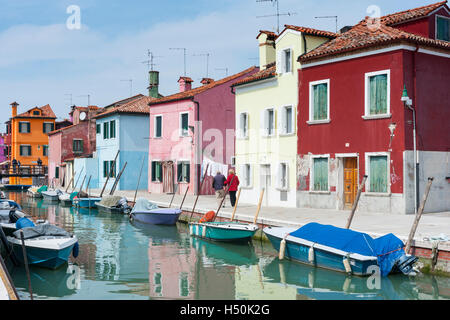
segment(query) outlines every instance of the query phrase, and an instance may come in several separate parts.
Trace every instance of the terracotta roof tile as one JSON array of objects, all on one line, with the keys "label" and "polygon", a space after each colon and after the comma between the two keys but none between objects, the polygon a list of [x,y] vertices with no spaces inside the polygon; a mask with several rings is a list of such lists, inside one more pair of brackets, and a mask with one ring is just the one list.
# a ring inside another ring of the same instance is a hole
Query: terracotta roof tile
[{"label": "terracotta roof tile", "polygon": [[331,38],[335,38],[339,35],[337,34],[332,32],[326,31],[310,28],[299,26],[289,25],[285,25],[285,30],[288,29],[294,30],[305,34],[317,36],[321,36]]},{"label": "terracotta roof tile", "polygon": [[448,1],[444,1],[436,3],[420,7],[399,12],[387,15],[381,17],[381,22],[389,26],[415,19],[425,17],[432,12],[442,6],[446,5]]},{"label": "terracotta roof tile", "polygon": [[250,76],[240,80],[232,84],[233,87],[261,80],[270,78],[276,76],[276,67],[273,63],[267,66],[267,68],[263,70],[253,74]]},{"label": "terracotta roof tile", "polygon": [[246,74],[258,69],[259,68],[254,66],[235,74],[227,77],[220,80],[218,80],[206,85],[182,92],[177,93],[172,95],[157,99],[149,102],[149,106],[168,102],[173,101],[188,99],[195,97],[195,95],[199,94],[205,91],[240,77],[246,75]]},{"label": "terracotta roof tile", "polygon": [[[16,116],[16,118],[55,118],[56,120],[56,116],[50,106],[50,105],[47,104],[47,105],[40,107],[35,107],[27,111]],[[32,111],[34,110],[37,109],[41,110],[41,114],[39,115],[34,115]]]},{"label": "terracotta roof tile", "polygon": [[260,30],[260,31],[257,37],[255,38],[258,39],[261,35],[262,34],[266,34],[269,41],[270,40],[275,40],[277,36],[277,34],[273,32],[264,30]]},{"label": "terracotta roof tile", "polygon": [[127,103],[117,106],[119,107],[111,108],[106,111],[95,116],[94,118],[101,118],[107,116],[111,114],[120,113],[129,113],[144,114],[148,114],[149,112],[148,105],[151,101],[158,100],[158,99],[146,96],[142,96]]},{"label": "terracotta roof tile", "polygon": [[142,94],[137,94],[137,95],[124,99],[114,102],[106,106],[105,107],[105,108],[116,107],[118,106],[129,102],[142,97],[145,96]]},{"label": "terracotta roof tile", "polygon": [[195,82],[189,77],[181,76],[178,81],[179,82],[181,80],[185,80],[183,81],[188,82],[190,83]]}]

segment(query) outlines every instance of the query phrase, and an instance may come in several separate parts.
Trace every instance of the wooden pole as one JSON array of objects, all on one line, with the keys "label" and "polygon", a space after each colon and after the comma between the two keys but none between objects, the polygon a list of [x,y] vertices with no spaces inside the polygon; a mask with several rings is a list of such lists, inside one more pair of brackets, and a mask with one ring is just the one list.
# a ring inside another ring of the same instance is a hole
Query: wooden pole
[{"label": "wooden pole", "polygon": [[416,214],[415,219],[409,234],[405,250],[405,253],[408,254],[411,246],[412,241],[414,237],[417,227],[425,206],[431,186],[434,179],[433,177],[429,177],[428,179],[428,183],[426,187],[422,202]]},{"label": "wooden pole", "polygon": [[116,179],[116,180],[110,192],[110,195],[113,195],[115,192],[117,186],[124,171],[127,165],[127,162],[125,162],[125,163],[117,178]]},{"label": "wooden pole", "polygon": [[234,219],[237,207],[240,196],[241,190],[242,190],[240,187],[239,189],[235,205],[233,211],[231,218],[231,221],[235,220]]},{"label": "wooden pole", "polygon": [[7,269],[3,259],[0,254],[0,280],[4,283],[9,296],[10,300],[20,300],[19,296],[14,285],[10,275]]},{"label": "wooden pole", "polygon": [[92,175],[91,174],[88,180],[88,182],[86,188],[86,193],[88,194],[88,198],[89,196],[88,189],[89,187]]},{"label": "wooden pole", "polygon": [[351,212],[346,225],[346,229],[349,229],[353,218],[359,201],[361,193],[367,179],[367,175],[364,175],[363,179],[358,189],[356,198],[353,204]]},{"label": "wooden pole", "polygon": [[74,176],[72,176],[65,190],[65,192],[66,194],[68,190],[74,179]]},{"label": "wooden pole", "polygon": [[31,284],[31,279],[29,269],[27,254],[26,250],[24,237],[23,232],[23,230],[20,230],[21,239],[23,256],[24,260],[25,267],[28,280],[28,284],[30,295],[31,300],[33,300],[33,296]]},{"label": "wooden pole", "polygon": [[[104,185],[99,197],[101,198],[108,182],[111,175],[110,168],[107,171],[107,178]],[[118,150],[113,162],[112,168],[115,168],[116,162],[116,160],[120,152],[120,150]]]},{"label": "wooden pole", "polygon": [[141,176],[144,164],[145,157],[143,157],[142,162],[142,163],[139,176],[135,192],[133,203],[135,203],[137,195],[137,194],[139,187]]},{"label": "wooden pole", "polygon": [[85,180],[87,175],[85,175],[82,181],[82,183],[79,190],[79,194],[82,190],[82,186],[83,188],[84,182]]},{"label": "wooden pole", "polygon": [[185,199],[187,195],[187,193],[189,189],[189,185],[188,185],[186,190],[181,204],[179,209],[181,210],[184,203]]},{"label": "wooden pole", "polygon": [[208,171],[209,166],[209,162],[206,167],[205,173],[201,182],[196,199],[194,203],[189,221],[190,222],[196,206],[200,193]]},{"label": "wooden pole", "polygon": [[[82,170],[80,172],[79,177],[78,177],[75,185],[72,189],[72,193],[76,188],[77,186],[82,173],[84,168],[82,168]],[[75,177],[76,172],[74,175]]]},{"label": "wooden pole", "polygon": [[263,197],[265,190],[265,188],[264,188],[261,190],[260,197],[257,209],[255,215],[253,222],[253,224],[256,224],[257,218],[259,214],[261,207]]},{"label": "wooden pole", "polygon": [[174,193],[172,197],[171,201],[169,205],[169,207],[170,209],[173,202],[175,195],[178,190],[178,183],[175,187]]},{"label": "wooden pole", "polygon": [[225,200],[228,193],[230,187],[236,175],[234,175],[229,184],[228,184],[221,202],[216,213],[215,214],[212,221],[214,222],[221,208],[223,203]]}]

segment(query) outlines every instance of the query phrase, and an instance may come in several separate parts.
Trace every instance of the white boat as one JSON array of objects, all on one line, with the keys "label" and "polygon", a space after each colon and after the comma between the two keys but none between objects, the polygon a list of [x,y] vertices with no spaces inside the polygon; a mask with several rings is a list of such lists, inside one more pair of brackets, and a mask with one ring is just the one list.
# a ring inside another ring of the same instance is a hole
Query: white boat
[{"label": "white boat", "polygon": [[57,190],[43,191],[42,193],[44,200],[51,201],[59,201],[59,195],[62,193],[59,189]]}]

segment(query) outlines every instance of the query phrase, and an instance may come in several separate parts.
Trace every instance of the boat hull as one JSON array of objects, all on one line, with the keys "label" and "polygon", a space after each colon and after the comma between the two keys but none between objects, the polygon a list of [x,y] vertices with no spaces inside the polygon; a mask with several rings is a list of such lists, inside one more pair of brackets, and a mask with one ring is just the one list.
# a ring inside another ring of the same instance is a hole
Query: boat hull
[{"label": "boat hull", "polygon": [[59,200],[59,199],[58,195],[49,195],[43,194],[43,197],[44,201],[54,202],[58,202]]},{"label": "boat hull", "polygon": [[77,198],[73,200],[73,204],[78,207],[83,208],[96,208],[96,203],[100,202],[101,200],[101,198]]},{"label": "boat hull", "polygon": [[131,216],[135,220],[144,223],[148,224],[163,225],[175,225],[178,220],[181,213],[181,210],[179,213],[169,214],[154,213],[144,212],[132,212]]},{"label": "boat hull", "polygon": [[17,191],[26,190],[33,186],[29,185],[11,185],[7,184],[3,186],[5,190],[12,190]]},{"label": "boat hull", "polygon": [[34,192],[28,191],[27,194],[30,198],[43,198],[42,194],[38,192]]},{"label": "boat hull", "polygon": [[123,214],[124,212],[123,208],[115,207],[111,207],[105,206],[99,203],[96,203],[96,206],[99,212],[109,213],[118,214]]},{"label": "boat hull", "polygon": [[242,241],[242,242],[249,241],[254,235],[258,229],[256,225],[237,223],[235,223],[205,222],[207,223],[191,223],[189,226],[191,235],[197,237],[217,241],[233,242],[237,242]]},{"label": "boat hull", "polygon": [[[348,258],[351,268],[351,273],[358,276],[367,276],[371,275],[375,272],[371,267],[375,266],[378,267],[377,258],[360,260],[355,259],[352,254],[349,258],[346,254],[341,254],[337,252],[332,252],[335,250],[327,250],[322,248],[314,247],[313,257],[312,261],[309,260],[310,256],[309,254],[311,246],[306,244],[302,244],[291,240],[287,237],[286,241],[284,257],[291,260],[310,265],[331,270],[348,273],[343,262],[346,257]],[[280,250],[281,242],[284,238],[272,234],[267,230],[271,228],[265,228],[263,231],[266,235],[274,248],[278,253]]]}]

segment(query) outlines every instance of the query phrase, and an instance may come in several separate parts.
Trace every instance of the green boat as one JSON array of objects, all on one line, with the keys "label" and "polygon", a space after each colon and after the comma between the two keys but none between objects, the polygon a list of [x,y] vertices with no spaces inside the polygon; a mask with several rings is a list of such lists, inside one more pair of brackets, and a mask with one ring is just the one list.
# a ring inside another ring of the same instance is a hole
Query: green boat
[{"label": "green boat", "polygon": [[193,236],[205,239],[219,241],[229,241],[233,242],[242,241],[249,241],[254,235],[258,229],[259,229],[257,225],[237,222],[205,222],[201,223],[190,223],[189,226],[191,236]]}]

